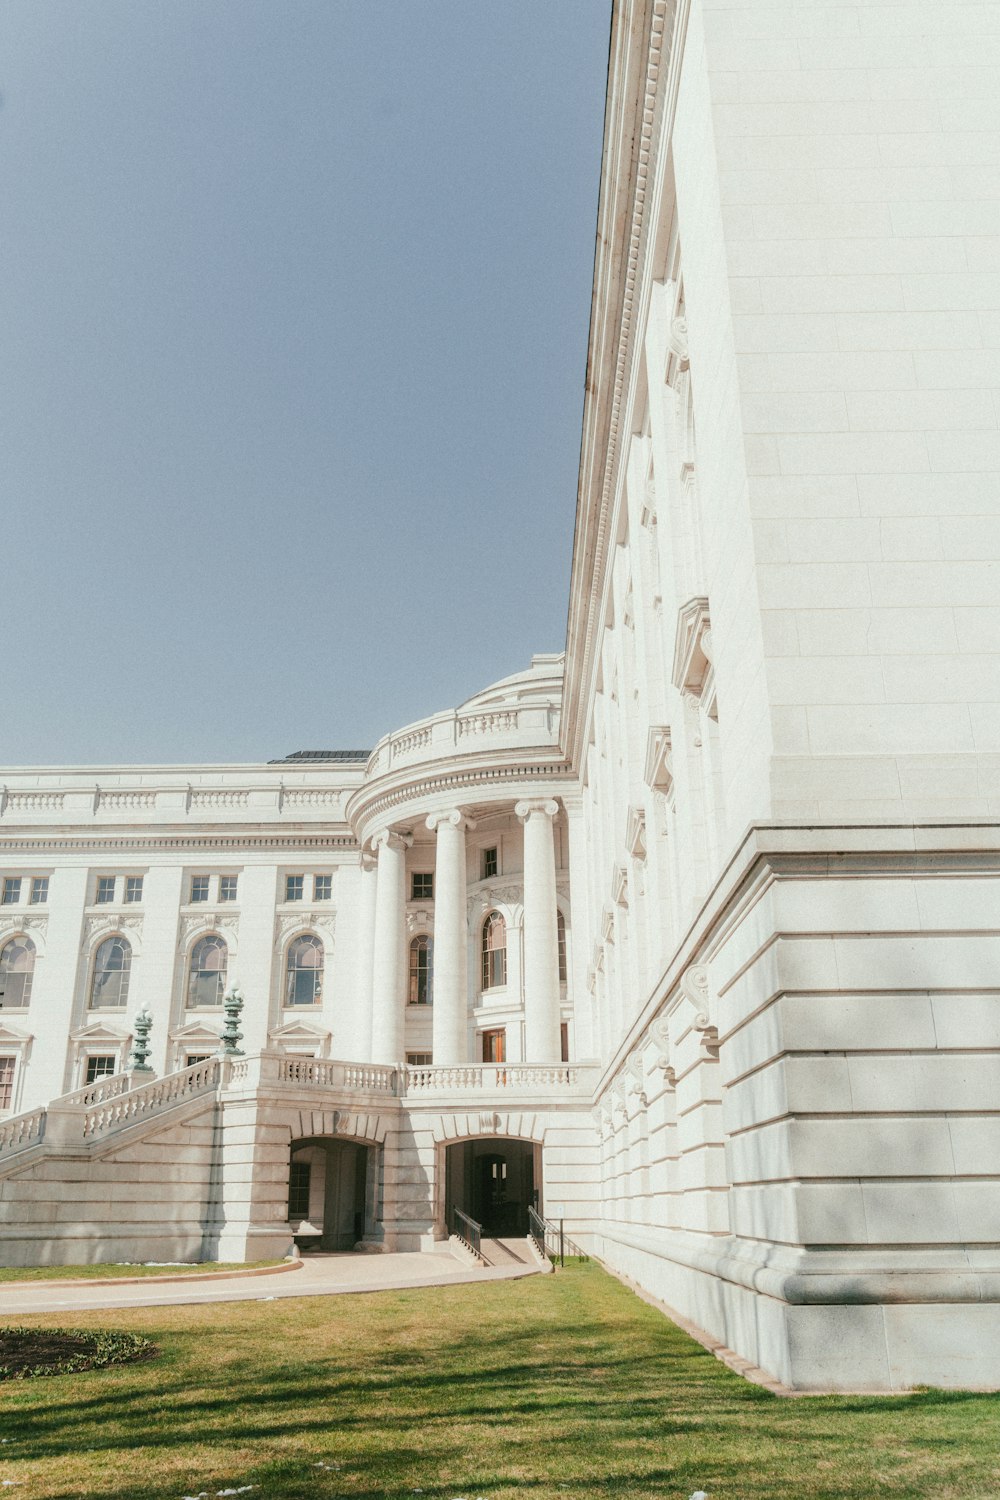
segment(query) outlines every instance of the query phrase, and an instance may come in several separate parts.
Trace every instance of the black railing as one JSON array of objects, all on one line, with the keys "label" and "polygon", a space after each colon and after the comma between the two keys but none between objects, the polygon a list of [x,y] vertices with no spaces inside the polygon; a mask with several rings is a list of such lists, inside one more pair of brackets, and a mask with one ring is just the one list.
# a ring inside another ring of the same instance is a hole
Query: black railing
[{"label": "black railing", "polygon": [[482,1260],[481,1244],[482,1226],[476,1221],[456,1207],[452,1209],[452,1233],[470,1249],[474,1255]]},{"label": "black railing", "polygon": [[558,1259],[560,1266],[564,1266],[566,1255],[586,1261],[590,1258],[585,1251],[565,1233],[562,1218],[556,1225],[545,1219],[530,1205],[528,1210],[529,1226],[529,1235],[540,1254],[554,1260]]}]

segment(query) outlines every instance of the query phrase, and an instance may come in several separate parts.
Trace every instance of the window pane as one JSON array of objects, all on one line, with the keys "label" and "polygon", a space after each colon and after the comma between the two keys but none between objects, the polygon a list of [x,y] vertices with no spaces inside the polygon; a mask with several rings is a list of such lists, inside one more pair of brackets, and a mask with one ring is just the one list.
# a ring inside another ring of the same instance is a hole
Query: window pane
[{"label": "window pane", "polygon": [[289,1220],[297,1220],[308,1219],[311,1175],[311,1164],[307,1162],[292,1162],[290,1169],[288,1214]]},{"label": "window pane", "polygon": [[15,1057],[9,1055],[0,1057],[0,1109],[9,1110],[12,1105],[15,1064]]},{"label": "window pane", "polygon": [[0,952],[0,1006],[14,1009],[26,1007],[29,1002],[33,978],[35,958],[35,949],[31,940],[25,937],[9,941]]},{"label": "window pane", "polygon": [[424,899],[433,899],[433,872],[414,872],[411,877],[411,899],[417,900]]},{"label": "window pane", "polygon": [[558,910],[557,916],[558,979],[560,983],[567,983],[567,952],[565,919],[562,912]]},{"label": "window pane", "polygon": [[325,901],[331,899],[332,895],[332,875],[318,875],[314,877],[314,899],[318,901]]},{"label": "window pane", "polygon": [[220,878],[220,901],[234,901],[237,899],[238,877],[234,875],[225,875]]},{"label": "window pane", "polygon": [[212,1054],[208,1053],[191,1053],[186,1055],[184,1066],[191,1067],[209,1060]]},{"label": "window pane", "polygon": [[17,904],[20,899],[20,894],[21,882],[20,878],[5,878],[3,882],[2,893],[0,897],[0,903],[5,904]]},{"label": "window pane", "polygon": [[297,901],[303,899],[304,887],[304,876],[300,875],[290,875],[286,877],[285,888],[285,901]]},{"label": "window pane", "polygon": [[89,1085],[104,1077],[114,1076],[116,1069],[117,1058],[113,1055],[95,1055],[87,1058],[86,1067],[85,1083]]},{"label": "window pane", "polygon": [[192,903],[205,902],[209,901],[209,876],[192,876],[190,899]]},{"label": "window pane", "polygon": [[115,877],[100,877],[97,883],[96,904],[105,904],[115,902],[115,888],[116,882]]},{"label": "window pane", "polygon": [[430,1004],[431,994],[432,940],[426,935],[420,934],[411,941],[409,951],[409,969],[408,1004]]},{"label": "window pane", "polygon": [[319,1004],[321,1000],[324,962],[324,954],[322,944],[318,938],[310,933],[294,938],[289,947],[286,962],[285,1005],[290,1006]]},{"label": "window pane", "polygon": [[198,940],[192,949],[189,972],[187,1005],[191,1008],[216,1007],[221,1004],[225,989],[228,960],[228,948],[223,938],[216,934],[210,934]]},{"label": "window pane", "polygon": [[30,899],[32,904],[39,904],[46,903],[48,899],[49,877],[35,877],[32,882],[31,895]]},{"label": "window pane", "polygon": [[506,925],[503,917],[496,911],[487,916],[482,929],[482,989],[489,989],[506,985]]},{"label": "window pane", "polygon": [[92,1007],[124,1007],[127,1002],[132,954],[130,945],[123,937],[115,936],[104,941],[99,947],[95,956],[90,1003]]},{"label": "window pane", "polygon": [[487,879],[498,874],[498,849],[495,847],[482,850],[482,878]]},{"label": "window pane", "polygon": [[125,899],[126,903],[130,903],[141,902],[143,890],[143,877],[133,877],[126,877],[125,888]]}]

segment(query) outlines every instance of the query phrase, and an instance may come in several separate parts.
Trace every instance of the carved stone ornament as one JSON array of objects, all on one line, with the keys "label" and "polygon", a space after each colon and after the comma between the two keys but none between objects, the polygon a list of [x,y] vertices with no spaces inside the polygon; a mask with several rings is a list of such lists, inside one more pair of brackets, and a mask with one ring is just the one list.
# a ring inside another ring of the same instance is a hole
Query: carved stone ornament
[{"label": "carved stone ornament", "polygon": [[552,799],[526,799],[517,803],[514,810],[516,815],[521,822],[526,822],[532,815],[541,814],[551,819],[559,813],[559,803]]},{"label": "carved stone ornament", "polygon": [[701,698],[711,667],[711,646],[709,604],[705,596],[695,596],[686,601],[678,610],[672,677],[673,684],[682,692],[692,693]]},{"label": "carved stone ornament", "polygon": [[406,926],[409,933],[423,932],[430,929],[430,913],[425,909],[418,909],[406,912]]},{"label": "carved stone ornament", "polygon": [[86,917],[84,936],[85,945],[89,947],[106,934],[119,933],[141,938],[142,928],[142,915],[134,913],[120,913],[111,912]]},{"label": "carved stone ornament", "polygon": [[640,1105],[645,1108],[648,1102],[645,1090],[645,1077],[642,1053],[637,1051],[629,1055],[625,1067],[625,1077],[626,1095],[633,1094],[637,1097]]},{"label": "carved stone ornament", "polygon": [[644,774],[647,785],[670,798],[673,794],[674,782],[671,741],[671,731],[669,726],[652,726],[649,730]]},{"label": "carved stone ornament", "polygon": [[475,830],[477,824],[460,807],[451,810],[430,814],[426,820],[426,827],[432,832],[436,832],[440,825],[447,824],[455,828],[463,830]]},{"label": "carved stone ornament", "polygon": [[668,1021],[666,1015],[660,1014],[653,1022],[650,1028],[650,1037],[652,1042],[658,1049],[658,1053],[656,1065],[661,1071],[669,1086],[673,1086],[677,1080],[671,1059],[671,1045]]},{"label": "carved stone ornament", "polygon": [[44,939],[47,931],[48,919],[47,915],[31,914],[5,914],[0,917],[0,944],[13,934],[23,934],[34,939]]},{"label": "carved stone ornament", "polygon": [[336,927],[336,910],[307,909],[291,913],[282,913],[277,919],[277,938],[280,944],[289,934],[302,930],[316,931],[328,937],[332,943]]},{"label": "carved stone ornament", "polygon": [[707,968],[703,965],[691,965],[683,973],[680,980],[680,1004],[687,1007],[686,1019],[690,1027],[699,1035],[699,1055],[706,1061],[717,1059],[719,1042],[717,1029],[710,1019]]},{"label": "carved stone ornament", "polygon": [[614,941],[615,919],[615,914],[612,906],[606,905],[602,911],[601,928],[602,938],[605,943],[613,945]]},{"label": "carved stone ornament", "polygon": [[612,897],[615,905],[627,908],[629,904],[628,883],[628,872],[626,866],[617,864],[613,867],[612,878]]},{"label": "carved stone ornament", "polygon": [[646,839],[646,827],[645,810],[640,807],[631,806],[628,811],[626,830],[626,846],[630,855],[638,861],[645,861],[647,852]]},{"label": "carved stone ornament", "polygon": [[192,941],[200,934],[218,933],[226,938],[231,949],[235,949],[239,928],[238,914],[229,911],[207,910],[202,912],[181,916],[178,946],[181,953],[186,952]]}]

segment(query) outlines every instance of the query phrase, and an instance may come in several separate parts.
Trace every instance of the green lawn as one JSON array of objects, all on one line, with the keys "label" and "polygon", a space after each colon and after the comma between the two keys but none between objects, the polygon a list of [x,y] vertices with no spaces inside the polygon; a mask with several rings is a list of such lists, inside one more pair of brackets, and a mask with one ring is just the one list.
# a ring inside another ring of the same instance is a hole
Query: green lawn
[{"label": "green lawn", "polygon": [[683,1500],[700,1487],[715,1500],[898,1500],[995,1500],[1000,1493],[1000,1397],[930,1392],[906,1397],[780,1399],[744,1382],[593,1264],[543,1278],[369,1295],[79,1315],[71,1324],[127,1327],[154,1337],[164,1354],[154,1363],[5,1385],[0,1420],[0,1478],[20,1481],[14,1496],[91,1500],[172,1500],[254,1484],[248,1500],[378,1500],[389,1497],[579,1500],[590,1496]]},{"label": "green lawn", "polygon": [[[59,1266],[0,1268],[0,1282],[32,1280],[94,1279],[155,1276],[226,1271],[244,1271],[248,1269],[245,1263],[220,1263],[206,1262],[175,1265],[88,1264]],[[277,1265],[281,1261],[263,1261],[256,1264],[262,1267]]]}]

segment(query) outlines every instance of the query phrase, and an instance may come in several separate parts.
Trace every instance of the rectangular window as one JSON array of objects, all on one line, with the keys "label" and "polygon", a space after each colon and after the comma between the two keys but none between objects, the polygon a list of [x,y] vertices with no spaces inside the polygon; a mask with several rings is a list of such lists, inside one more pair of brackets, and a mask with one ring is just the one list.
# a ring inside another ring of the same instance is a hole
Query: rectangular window
[{"label": "rectangular window", "polygon": [[505,1063],[505,1028],[499,1028],[482,1032],[483,1063]]},{"label": "rectangular window", "polygon": [[293,1162],[290,1167],[288,1215],[289,1221],[308,1219],[309,1211],[311,1164],[307,1162]]},{"label": "rectangular window", "polygon": [[432,1052],[408,1051],[406,1054],[406,1066],[423,1067],[432,1065]]},{"label": "rectangular window", "polygon": [[482,849],[482,880],[498,875],[498,847]]},{"label": "rectangular window", "polygon": [[285,902],[299,901],[303,899],[304,891],[304,875],[287,875],[285,881]]},{"label": "rectangular window", "polygon": [[193,876],[191,880],[190,897],[191,903],[209,902],[209,891],[210,877],[206,875]]},{"label": "rectangular window", "polygon": [[560,1026],[561,1054],[561,1061],[565,1063],[569,1061],[569,1026],[568,1022],[562,1022]]},{"label": "rectangular window", "polygon": [[20,900],[21,878],[4,878],[0,900],[0,904],[7,905],[17,904]]},{"label": "rectangular window", "polygon": [[30,900],[31,904],[43,904],[48,902],[49,881],[49,877],[36,877],[32,880]]},{"label": "rectangular window", "polygon": [[115,1075],[118,1058],[114,1055],[92,1055],[87,1057],[86,1062],[85,1085],[90,1085],[102,1078]]},{"label": "rectangular window", "polygon": [[237,901],[238,883],[238,877],[234,875],[222,875],[220,879],[219,898],[221,902],[233,902]]},{"label": "rectangular window", "polygon": [[212,1054],[208,1053],[188,1053],[185,1058],[184,1067],[190,1067],[202,1063],[209,1060]]},{"label": "rectangular window", "polygon": [[323,875],[316,875],[314,878],[314,901],[329,901],[332,897],[332,875],[327,874]]},{"label": "rectangular window", "polygon": [[12,1109],[15,1068],[16,1058],[11,1055],[0,1056],[0,1110],[8,1110]]},{"label": "rectangular window", "polygon": [[99,877],[97,883],[96,904],[105,904],[114,903],[115,897],[116,877]]},{"label": "rectangular window", "polygon": [[433,900],[433,872],[413,872],[411,876],[411,900]]},{"label": "rectangular window", "polygon": [[137,903],[142,901],[143,889],[143,877],[139,876],[126,877],[125,884],[125,903]]}]

